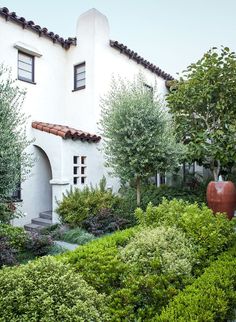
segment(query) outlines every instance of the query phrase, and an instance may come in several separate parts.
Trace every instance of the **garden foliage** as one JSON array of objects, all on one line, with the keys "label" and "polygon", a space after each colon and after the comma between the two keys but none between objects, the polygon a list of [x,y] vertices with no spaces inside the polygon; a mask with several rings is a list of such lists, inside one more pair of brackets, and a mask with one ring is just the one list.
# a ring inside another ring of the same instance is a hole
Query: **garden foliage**
[{"label": "garden foliage", "polygon": [[99,187],[94,187],[96,188],[86,186],[82,191],[78,188],[72,189],[65,194],[63,200],[60,202],[58,204],[57,212],[62,223],[65,223],[75,227],[78,226],[82,226],[83,221],[89,218],[89,217],[97,215],[103,208],[111,209],[115,208],[119,201],[119,197],[114,195],[111,190],[106,190],[102,182]]},{"label": "garden foliage", "polygon": [[0,321],[20,322],[25,321],[66,321],[70,322],[72,321],[85,322],[83,321],[103,322],[107,321],[104,302],[105,300],[104,296],[99,294],[81,278],[81,276],[73,271],[69,266],[59,262],[51,257],[46,257],[42,259],[33,261],[25,265],[13,268],[5,268],[0,271]]},{"label": "garden foliage", "polygon": [[161,225],[176,227],[182,230],[189,239],[194,243],[196,255],[198,259],[198,263],[196,263],[196,269],[200,269],[206,265],[218,255],[232,245],[235,240],[234,222],[228,220],[225,214],[219,214],[213,215],[213,212],[205,205],[200,206],[197,204],[191,204],[182,200],[173,200],[169,201],[164,199],[162,204],[157,207],[152,206],[152,204],[148,204],[146,211],[139,209],[136,210],[136,216],[140,224],[144,226],[151,226],[153,227]]},{"label": "garden foliage", "polygon": [[204,322],[207,321],[212,322],[227,321],[235,318],[235,314],[234,309],[236,305],[236,246],[233,249],[221,255],[219,259],[211,264],[206,270],[203,275],[198,278],[192,285],[188,286],[174,298],[162,312],[160,316],[156,316],[152,321],[168,322],[173,321],[181,322],[192,321]]},{"label": "garden foliage", "polygon": [[201,59],[187,67],[175,85],[175,90],[171,91],[167,98],[169,108],[175,120],[176,130],[180,139],[185,141],[188,151],[188,157],[189,161],[197,160],[211,169],[216,182],[219,174],[223,167],[230,170],[235,163],[236,155],[235,143],[236,127],[236,111],[235,107],[236,101],[236,54],[228,49],[223,47],[219,50],[213,48],[206,52]]},{"label": "garden foliage", "polygon": [[140,75],[132,81],[121,79],[114,80],[109,91],[102,101],[102,112],[101,123],[102,133],[104,140],[104,152],[107,165],[112,170],[114,175],[119,177],[124,184],[134,179],[137,190],[137,204],[140,205],[140,192],[141,182],[155,173],[169,171],[179,166],[179,161],[184,153],[184,146],[176,142],[170,115],[168,115],[165,105],[158,96],[155,86],[152,91],[145,86],[146,81],[142,75]]},{"label": "garden foliage", "polygon": [[[25,93],[16,85],[16,81],[12,79],[11,75],[7,69],[0,65],[0,126],[1,130],[0,135],[0,152],[1,150],[0,159],[0,201],[4,203],[5,201],[9,200],[9,196],[15,189],[17,185],[26,178],[32,164],[32,156],[25,151],[30,142],[26,139],[25,126],[26,117],[23,113],[21,107],[24,101]],[[0,222],[9,222],[11,218],[1,217],[1,211],[0,213]],[[5,211],[3,215],[7,215]]]}]

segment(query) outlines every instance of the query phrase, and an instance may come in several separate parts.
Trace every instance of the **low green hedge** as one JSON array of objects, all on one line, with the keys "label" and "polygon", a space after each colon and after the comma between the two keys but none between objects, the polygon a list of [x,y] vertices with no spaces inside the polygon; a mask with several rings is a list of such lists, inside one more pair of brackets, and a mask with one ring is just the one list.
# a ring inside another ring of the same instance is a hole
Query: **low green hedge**
[{"label": "low green hedge", "polygon": [[104,296],[99,294],[83,280],[81,276],[73,271],[69,266],[59,262],[51,257],[45,257],[42,259],[36,260],[19,267],[0,269],[0,321],[3,322],[45,321],[43,322],[66,321],[79,321],[104,322],[109,320],[106,313]]},{"label": "low green hedge", "polygon": [[131,228],[126,230],[117,232],[93,241],[85,245],[80,246],[74,251],[60,257],[66,262],[72,264],[75,269],[81,274],[86,281],[100,292],[106,292],[107,294],[111,292],[120,285],[120,279],[125,270],[124,264],[118,256],[119,247],[124,247],[137,230],[136,228]]},{"label": "low green hedge", "polygon": [[173,227],[158,227],[153,229],[138,227],[120,231],[108,236],[98,239],[80,247],[70,253],[60,256],[65,262],[70,263],[79,274],[92,286],[99,292],[105,293],[108,309],[111,316],[110,321],[148,321],[167,304],[170,299],[177,294],[186,284],[191,282],[192,278],[191,272],[194,259],[192,245],[182,232]]},{"label": "low green hedge", "polygon": [[196,263],[195,271],[200,274],[202,273],[202,269],[208,265],[213,260],[222,252],[226,250],[234,244],[236,236],[233,221],[229,221],[225,215],[221,214],[213,215],[213,212],[204,204],[200,206],[197,203],[191,204],[185,201],[176,199],[169,201],[164,198],[162,204],[156,207],[151,204],[147,206],[146,211],[141,210],[140,208],[136,210],[136,216],[138,221],[141,226],[145,227],[149,226],[154,227],[162,225],[167,226],[176,227],[182,230],[195,246],[195,252],[198,259],[198,263]]},{"label": "low green hedge", "polygon": [[219,259],[211,264],[205,271],[192,285],[188,286],[174,298],[162,312],[160,316],[156,316],[152,321],[169,322],[175,321],[182,322],[190,321],[203,322],[209,322],[224,321],[235,318],[233,311],[236,307],[236,246],[233,249],[221,255]]}]

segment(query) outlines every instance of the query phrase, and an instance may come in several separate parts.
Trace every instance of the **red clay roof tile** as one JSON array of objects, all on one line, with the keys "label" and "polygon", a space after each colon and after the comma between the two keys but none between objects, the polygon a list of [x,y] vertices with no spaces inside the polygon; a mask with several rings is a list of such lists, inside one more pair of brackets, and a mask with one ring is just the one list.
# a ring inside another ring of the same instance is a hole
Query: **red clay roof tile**
[{"label": "red clay roof tile", "polygon": [[69,138],[74,140],[78,140],[90,142],[99,142],[101,139],[101,137],[93,134],[72,128],[67,126],[42,122],[39,122],[35,121],[33,122],[32,123],[32,128],[49,133],[62,137],[63,139],[67,139]]}]

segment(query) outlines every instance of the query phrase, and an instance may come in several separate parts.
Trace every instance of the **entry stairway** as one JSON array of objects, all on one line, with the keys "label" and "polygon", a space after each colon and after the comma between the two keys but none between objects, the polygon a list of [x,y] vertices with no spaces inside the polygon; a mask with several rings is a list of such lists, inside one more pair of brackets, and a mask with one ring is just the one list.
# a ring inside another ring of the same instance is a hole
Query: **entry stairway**
[{"label": "entry stairway", "polygon": [[28,231],[40,231],[41,229],[52,225],[52,211],[46,211],[39,213],[39,217],[31,220],[31,223],[24,225],[25,230]]}]

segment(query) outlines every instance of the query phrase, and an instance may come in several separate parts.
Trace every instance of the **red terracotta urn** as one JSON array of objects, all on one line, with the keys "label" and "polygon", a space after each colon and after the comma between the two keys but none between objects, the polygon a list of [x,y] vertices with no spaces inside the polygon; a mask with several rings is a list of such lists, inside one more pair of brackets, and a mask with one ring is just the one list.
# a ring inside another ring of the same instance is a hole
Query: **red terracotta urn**
[{"label": "red terracotta urn", "polygon": [[212,181],[208,184],[207,191],[207,201],[209,208],[211,208],[214,213],[219,212],[225,212],[227,215],[230,220],[234,216],[234,212],[236,208],[236,189],[234,183],[230,181],[223,181],[215,182],[217,181]]}]

